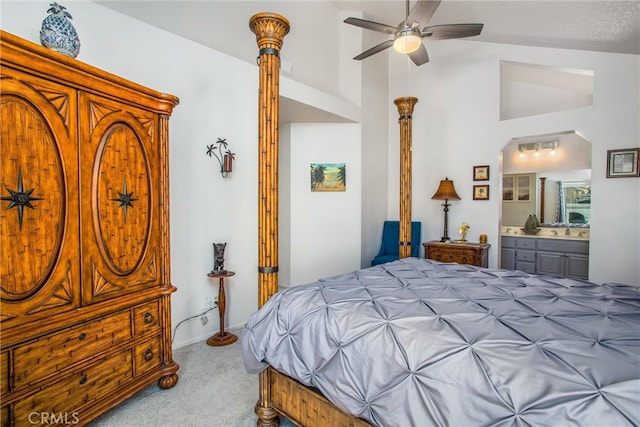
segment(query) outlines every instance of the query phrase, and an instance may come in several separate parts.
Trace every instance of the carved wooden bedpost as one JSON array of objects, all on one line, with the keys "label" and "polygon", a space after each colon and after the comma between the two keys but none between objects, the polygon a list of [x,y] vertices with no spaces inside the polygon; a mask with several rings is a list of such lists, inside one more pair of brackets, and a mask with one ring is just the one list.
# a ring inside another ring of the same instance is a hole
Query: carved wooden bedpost
[{"label": "carved wooden bedpost", "polygon": [[[259,65],[258,146],[258,285],[258,304],[260,308],[278,289],[278,154],[279,132],[279,70],[280,64],[279,53],[285,36],[289,31],[290,25],[285,17],[272,13],[259,13],[250,18],[249,25],[251,31],[255,33],[259,49],[258,61]],[[255,409],[258,418],[257,425],[264,427],[279,426],[279,419],[277,414],[270,404],[270,374],[268,369],[260,373],[260,397]]]},{"label": "carved wooden bedpost", "polygon": [[411,151],[412,131],[412,115],[414,107],[418,100],[416,97],[399,97],[394,100],[394,104],[397,106],[399,114],[400,140],[400,198],[399,221],[399,258],[411,257],[411,236],[412,214],[411,210],[412,196],[412,155]]}]

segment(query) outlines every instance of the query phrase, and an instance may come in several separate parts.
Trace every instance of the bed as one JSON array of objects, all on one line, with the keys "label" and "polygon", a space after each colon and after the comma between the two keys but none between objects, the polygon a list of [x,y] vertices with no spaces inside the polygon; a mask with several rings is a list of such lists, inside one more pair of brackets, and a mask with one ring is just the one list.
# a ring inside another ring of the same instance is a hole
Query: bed
[{"label": "bed", "polygon": [[240,341],[246,369],[257,374],[268,366],[314,389],[343,410],[378,426],[570,425],[617,426],[640,424],[640,288],[616,283],[601,285],[554,276],[537,276],[515,271],[498,270],[413,258],[404,259],[277,292],[247,323]]},{"label": "bed", "polygon": [[[239,341],[247,371],[259,373],[258,426],[278,426],[280,414],[299,425],[335,426],[518,425],[640,425],[640,288],[617,284],[603,285],[551,276],[534,276],[519,272],[440,263],[416,258],[407,258],[278,292],[278,108],[279,50],[290,26],[287,19],[277,14],[261,13],[249,19],[259,47],[260,84],[258,102],[258,304],[260,308],[248,321]],[[411,224],[410,209],[400,209],[400,223]],[[410,179],[406,196],[410,200]]]}]

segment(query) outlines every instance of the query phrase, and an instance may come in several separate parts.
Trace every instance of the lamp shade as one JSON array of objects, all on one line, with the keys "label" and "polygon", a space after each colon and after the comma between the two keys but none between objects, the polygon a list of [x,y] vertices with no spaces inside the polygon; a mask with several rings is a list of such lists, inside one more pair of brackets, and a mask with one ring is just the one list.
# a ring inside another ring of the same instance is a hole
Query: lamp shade
[{"label": "lamp shade", "polygon": [[432,197],[432,199],[439,200],[460,200],[460,198],[457,194],[454,187],[453,181],[447,179],[446,177],[445,180],[441,180],[438,188],[436,192]]}]

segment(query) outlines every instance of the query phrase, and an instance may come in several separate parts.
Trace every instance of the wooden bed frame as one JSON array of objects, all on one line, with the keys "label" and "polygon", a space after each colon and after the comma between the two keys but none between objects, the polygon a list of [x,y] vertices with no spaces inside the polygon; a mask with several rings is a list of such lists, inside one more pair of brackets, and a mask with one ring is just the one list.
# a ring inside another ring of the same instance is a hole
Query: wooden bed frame
[{"label": "wooden bed frame", "polygon": [[[278,290],[278,173],[279,115],[279,74],[280,62],[279,53],[285,36],[289,31],[290,25],[286,17],[273,13],[259,13],[250,18],[249,27],[255,34],[259,49],[258,63],[259,67],[258,144],[258,301],[259,308]],[[269,367],[259,376],[259,399],[254,410],[258,416],[257,427],[275,427],[280,425],[279,414],[300,426],[371,426],[368,422],[340,410],[317,391]],[[418,98],[405,97],[394,100],[400,115],[400,258],[411,256],[411,115]]]}]

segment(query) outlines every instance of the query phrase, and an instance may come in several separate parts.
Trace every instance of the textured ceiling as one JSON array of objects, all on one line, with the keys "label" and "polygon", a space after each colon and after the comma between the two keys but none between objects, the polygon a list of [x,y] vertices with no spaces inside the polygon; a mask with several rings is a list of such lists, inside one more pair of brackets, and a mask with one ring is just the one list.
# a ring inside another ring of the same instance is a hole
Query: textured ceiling
[{"label": "textured ceiling", "polygon": [[[570,0],[531,1],[527,0],[495,1],[471,0],[443,0],[429,25],[456,23],[473,22],[484,23],[483,33],[472,40],[490,42],[523,45],[633,54],[640,54],[640,1]],[[363,10],[367,19],[395,26],[404,19],[406,9],[404,0],[393,0],[383,1],[332,1],[340,10]]]},{"label": "textured ceiling", "polygon": [[[484,23],[483,33],[472,40],[501,43],[632,54],[640,55],[640,0],[625,1],[587,0],[550,0],[546,1],[512,0],[489,1],[479,0],[443,0],[429,24],[439,24],[473,22]],[[231,25],[236,14],[241,14],[243,23],[249,10],[262,11],[269,2],[262,0],[244,1],[214,0],[187,1],[149,0],[135,0],[119,1],[109,0],[96,2],[127,15],[223,52],[242,58],[245,54],[232,50],[227,40],[246,38],[246,26]],[[365,19],[396,25],[405,18],[405,0],[349,0],[345,1],[330,1],[339,9],[345,11],[362,11]],[[306,8],[314,0],[290,0],[286,3],[299,4],[299,8]],[[317,28],[321,28],[321,23],[316,23]]]}]

